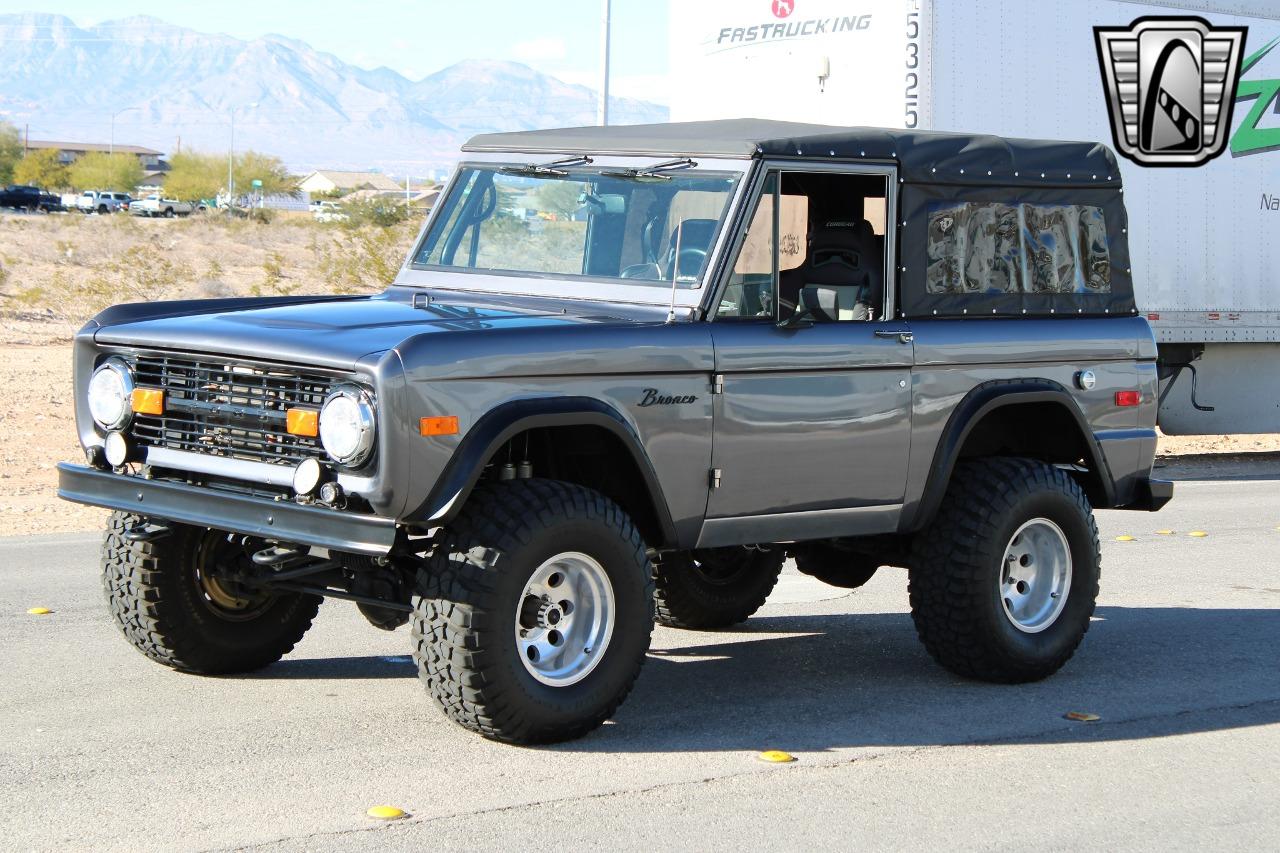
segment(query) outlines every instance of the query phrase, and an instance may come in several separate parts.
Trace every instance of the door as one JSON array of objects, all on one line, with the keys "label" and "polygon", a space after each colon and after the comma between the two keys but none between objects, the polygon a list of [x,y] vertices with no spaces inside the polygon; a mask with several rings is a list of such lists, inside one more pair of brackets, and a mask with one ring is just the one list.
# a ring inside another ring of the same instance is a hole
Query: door
[{"label": "door", "polygon": [[892,319],[892,240],[894,170],[887,167],[839,169],[771,169],[767,175],[747,233],[719,297],[712,324],[716,372],[714,414],[713,488],[709,496],[708,519],[801,512],[830,519],[859,514],[875,519],[871,526],[851,524],[848,534],[893,530],[904,493],[911,432],[912,339],[906,323]]}]

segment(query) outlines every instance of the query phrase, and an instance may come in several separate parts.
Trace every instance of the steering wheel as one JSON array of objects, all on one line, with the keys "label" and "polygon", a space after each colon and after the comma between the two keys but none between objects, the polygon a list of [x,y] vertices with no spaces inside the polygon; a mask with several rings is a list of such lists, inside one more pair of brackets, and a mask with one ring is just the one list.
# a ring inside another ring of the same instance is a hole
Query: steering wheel
[{"label": "steering wheel", "polygon": [[661,280],[661,271],[656,263],[648,262],[630,265],[622,269],[620,273],[620,278],[627,279],[634,279],[651,280],[656,281]]},{"label": "steering wheel", "polygon": [[[689,279],[695,277],[702,268],[708,255],[707,249],[691,247],[681,249],[674,260],[673,278],[679,278],[684,272]],[[692,266],[692,272],[686,273],[690,268]]]}]

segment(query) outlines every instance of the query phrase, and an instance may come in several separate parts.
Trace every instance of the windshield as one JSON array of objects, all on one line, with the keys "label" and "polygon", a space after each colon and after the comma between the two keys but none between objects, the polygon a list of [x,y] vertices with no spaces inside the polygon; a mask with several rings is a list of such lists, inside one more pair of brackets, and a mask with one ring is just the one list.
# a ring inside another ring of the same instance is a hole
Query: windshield
[{"label": "windshield", "polygon": [[740,175],[732,172],[673,171],[656,175],[613,169],[557,169],[538,174],[528,167],[463,166],[443,206],[414,256],[414,266],[453,271],[616,280],[630,284],[699,287],[709,255]]}]

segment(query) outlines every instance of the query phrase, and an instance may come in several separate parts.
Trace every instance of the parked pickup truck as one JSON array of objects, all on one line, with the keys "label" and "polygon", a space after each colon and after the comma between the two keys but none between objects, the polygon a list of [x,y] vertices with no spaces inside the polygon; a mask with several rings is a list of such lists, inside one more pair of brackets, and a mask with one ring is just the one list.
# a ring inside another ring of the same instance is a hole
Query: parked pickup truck
[{"label": "parked pickup truck", "polygon": [[42,190],[37,187],[26,185],[10,185],[0,190],[0,208],[12,208],[33,212],[40,211],[49,212],[63,209],[59,196]]},{"label": "parked pickup truck", "polygon": [[128,208],[133,199],[128,193],[109,191],[83,191],[76,202],[76,206],[81,212],[105,214],[118,212]]},{"label": "parked pickup truck", "polygon": [[143,198],[132,202],[128,208],[130,214],[149,217],[159,217],[172,218],[176,216],[188,216],[194,211],[191,203],[169,198],[165,198],[158,194],[150,194]]},{"label": "parked pickup truck", "polygon": [[[1120,171],[1105,145],[734,119],[730,121],[487,134],[465,145],[460,165],[391,287],[379,295],[247,298],[116,305],[79,332],[74,349],[76,421],[86,463],[60,465],[60,495],[112,510],[101,561],[110,610],[127,640],[155,662],[193,673],[240,673],[273,663],[304,637],[324,596],[354,601],[372,624],[387,631],[412,621],[411,646],[422,684],[449,717],[486,737],[529,744],[574,738],[602,724],[628,695],[646,656],[653,622],[685,629],[715,629],[745,620],[764,603],[789,555],[801,571],[840,588],[858,588],[883,566],[906,567],[912,615],[923,645],[940,664],[966,677],[1008,684],[1045,678],[1067,663],[1088,629],[1099,589],[1100,548],[1093,508],[1160,509],[1173,485],[1152,478],[1158,381],[1153,333],[1134,307]],[[513,216],[511,199],[542,214]]]}]

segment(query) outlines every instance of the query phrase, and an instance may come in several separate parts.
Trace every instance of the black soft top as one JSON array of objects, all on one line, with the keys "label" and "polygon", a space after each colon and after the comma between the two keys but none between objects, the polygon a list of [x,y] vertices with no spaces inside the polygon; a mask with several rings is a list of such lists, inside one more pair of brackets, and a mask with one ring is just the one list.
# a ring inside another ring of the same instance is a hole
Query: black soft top
[{"label": "black soft top", "polygon": [[756,119],[725,120],[636,125],[595,126],[476,135],[462,147],[467,152],[507,151],[534,154],[615,154],[649,156],[694,156],[735,158],[782,157],[861,159],[897,162],[903,182],[927,184],[1119,187],[1120,173],[1113,153],[1102,143],[1014,139],[992,135],[824,125]]}]

